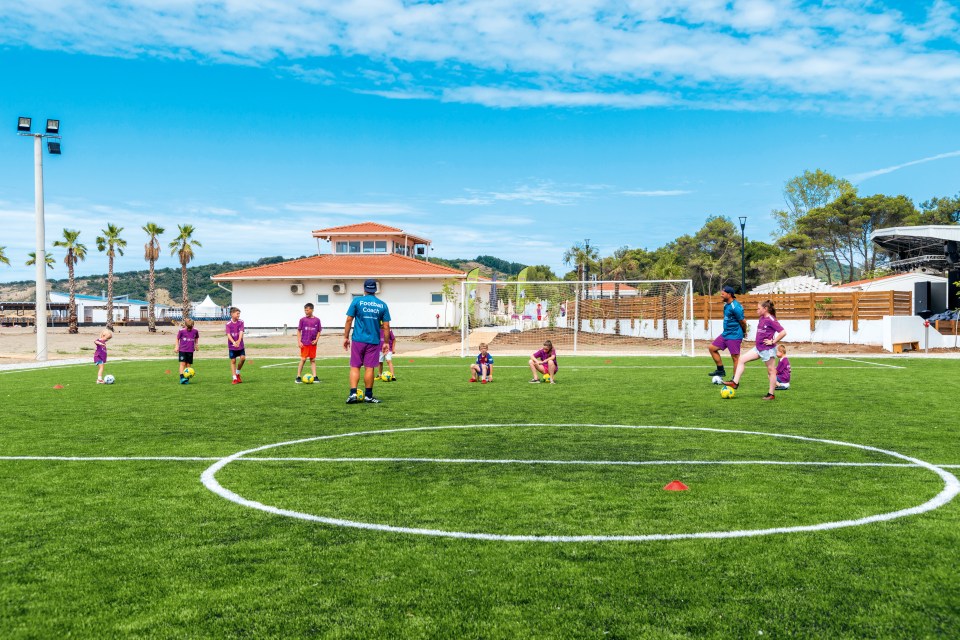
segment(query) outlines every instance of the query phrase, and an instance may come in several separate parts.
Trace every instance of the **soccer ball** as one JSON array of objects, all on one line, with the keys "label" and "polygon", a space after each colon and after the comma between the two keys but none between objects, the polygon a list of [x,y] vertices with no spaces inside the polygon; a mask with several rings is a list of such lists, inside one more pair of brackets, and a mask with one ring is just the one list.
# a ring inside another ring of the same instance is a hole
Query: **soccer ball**
[{"label": "soccer ball", "polygon": [[113,384],[115,381],[115,377],[112,375],[108,374],[103,379],[105,384]]},{"label": "soccer ball", "polygon": [[194,369],[190,367],[186,367],[183,372],[183,376],[188,379],[190,379],[194,377],[196,373]]},{"label": "soccer ball", "polygon": [[385,372],[381,375],[380,379],[385,382],[390,382],[393,380],[393,376],[389,372]]},{"label": "soccer ball", "polygon": [[719,376],[713,376],[712,381],[713,385],[722,385],[723,383],[723,379]]},{"label": "soccer ball", "polygon": [[302,376],[301,381],[306,384],[312,384],[315,382],[315,378],[312,374],[307,374]]},{"label": "soccer ball", "polygon": [[721,398],[726,399],[731,399],[735,397],[735,391],[732,387],[724,386],[721,390]]},{"label": "soccer ball", "polygon": [[544,381],[546,382],[550,382],[551,378],[550,374],[545,373],[544,376]]}]

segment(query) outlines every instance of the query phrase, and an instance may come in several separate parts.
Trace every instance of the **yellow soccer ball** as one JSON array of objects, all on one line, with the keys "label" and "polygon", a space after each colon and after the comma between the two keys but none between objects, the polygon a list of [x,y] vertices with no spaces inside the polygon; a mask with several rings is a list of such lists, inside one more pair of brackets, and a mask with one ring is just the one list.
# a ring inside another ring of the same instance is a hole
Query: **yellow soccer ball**
[{"label": "yellow soccer ball", "polygon": [[722,399],[731,399],[735,397],[736,392],[734,388],[728,386],[724,386],[721,390],[720,394]]},{"label": "yellow soccer ball", "polygon": [[301,377],[301,381],[305,384],[312,384],[316,381],[314,376],[310,374],[306,374]]},{"label": "yellow soccer ball", "polygon": [[190,379],[194,377],[196,373],[194,369],[191,367],[186,367],[183,372],[183,376],[188,379]]}]

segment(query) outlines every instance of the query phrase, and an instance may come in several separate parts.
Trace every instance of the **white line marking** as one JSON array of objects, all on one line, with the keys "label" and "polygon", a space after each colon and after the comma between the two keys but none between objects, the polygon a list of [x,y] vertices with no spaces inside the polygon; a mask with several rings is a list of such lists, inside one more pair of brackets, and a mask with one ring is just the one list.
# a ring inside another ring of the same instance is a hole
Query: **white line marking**
[{"label": "white line marking", "polygon": [[[668,369],[708,369],[702,365],[614,365],[568,365],[564,367],[564,371],[594,369],[649,369],[653,370]],[[872,366],[830,366],[826,365],[808,366],[793,366],[792,369],[820,370],[827,369],[833,370],[842,369],[872,369],[876,366],[886,366],[898,369],[906,368],[889,365],[877,365],[873,363],[866,363]],[[465,364],[402,364],[402,370],[429,368],[452,368],[469,370],[470,361],[465,360]],[[495,369],[528,369],[529,365],[518,365],[494,364]],[[294,362],[260,366],[262,368],[286,367],[294,368],[299,364],[299,360]],[[317,369],[348,369],[349,365],[345,363],[341,365],[317,365]]]},{"label": "white line marking", "polygon": [[136,461],[205,461],[218,460],[221,458],[213,457],[188,457],[166,456],[95,456],[91,457],[71,456],[0,456],[0,461],[66,461],[71,462]]},{"label": "white line marking", "polygon": [[[357,463],[372,462],[376,463],[395,462],[444,463],[497,464],[589,465],[632,466],[665,465],[757,465],[790,466],[855,467],[898,467],[902,468],[921,467],[921,465],[905,463],[853,462],[831,461],[771,461],[757,460],[735,461],[670,460],[630,461],[487,459],[401,458],[349,457],[260,457],[243,456],[237,462],[286,462]],[[181,462],[220,461],[221,457],[155,456],[0,456],[0,461],[50,461],[83,462],[147,461]],[[960,468],[960,464],[936,464],[940,468]]]},{"label": "white line marking", "polygon": [[881,363],[877,363],[849,358],[837,358],[838,360],[842,360],[846,361],[853,362],[875,366],[880,367],[884,367],[898,369],[905,369],[905,367]]},{"label": "white line marking", "polygon": [[[492,424],[458,425],[381,430],[314,437],[266,445],[238,452],[213,464],[202,473],[201,481],[209,490],[237,504],[282,516],[332,525],[369,530],[453,538],[497,541],[558,542],[587,542],[620,541],[634,542],[705,538],[710,539],[747,537],[786,533],[822,531],[886,521],[934,510],[948,503],[960,493],[960,481],[952,474],[927,462],[895,452],[865,445],[795,435],[696,427],[581,424],[515,424]],[[632,535],[578,535],[556,536],[494,534],[405,527],[325,517],[276,507],[245,498],[223,487],[216,479],[216,473],[229,464],[249,454],[274,448],[345,437],[364,436],[392,433],[462,429],[525,427],[571,427],[638,429],[656,429],[764,436],[849,447],[878,453],[901,459],[930,470],[943,480],[944,488],[931,499],[917,506],[851,520],[837,521],[808,525],[762,529],[689,533]]]},{"label": "white line marking", "polygon": [[[263,369],[279,367],[290,366],[292,365],[295,366],[299,365],[299,360],[296,361],[279,363],[268,365],[261,365],[260,368]],[[324,367],[327,368],[334,368],[332,367]],[[318,364],[318,369],[320,366]]]}]

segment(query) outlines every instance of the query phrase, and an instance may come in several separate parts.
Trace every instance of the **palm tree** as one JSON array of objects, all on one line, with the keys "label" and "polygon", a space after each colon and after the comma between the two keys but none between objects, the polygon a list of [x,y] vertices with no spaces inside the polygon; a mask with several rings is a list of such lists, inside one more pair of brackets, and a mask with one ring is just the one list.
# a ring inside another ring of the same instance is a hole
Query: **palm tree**
[{"label": "palm tree", "polygon": [[[53,268],[55,264],[55,260],[50,252],[45,252],[45,261],[48,267]],[[26,266],[32,266],[36,264],[36,252],[28,252],[28,260],[25,262]]]},{"label": "palm tree", "polygon": [[[652,279],[667,280],[675,280],[683,277],[685,273],[685,269],[677,260],[676,256],[672,253],[663,255],[650,267],[649,275]],[[666,283],[662,283],[660,289],[662,334],[664,339],[668,339],[667,318],[667,295],[668,291]]]},{"label": "palm tree", "polygon": [[157,237],[164,233],[165,229],[154,223],[149,222],[141,228],[148,234],[148,242],[144,247],[144,258],[149,264],[148,314],[148,332],[156,332],[156,327],[155,306],[156,300],[155,277],[155,262],[159,259],[161,247]]},{"label": "palm tree", "polygon": [[604,277],[614,280],[614,312],[615,322],[614,329],[615,335],[620,335],[621,330],[620,323],[620,286],[618,281],[624,279],[627,273],[637,268],[637,263],[630,254],[628,247],[624,246],[614,251],[613,255],[607,258],[603,262],[605,273]]},{"label": "palm tree", "polygon": [[201,247],[201,243],[192,239],[192,235],[196,230],[194,226],[189,224],[185,225],[178,225],[179,235],[168,245],[171,249],[171,255],[175,255],[179,258],[181,266],[182,288],[182,315],[185,320],[189,316],[190,304],[188,294],[187,271],[187,264],[195,257],[194,246]]},{"label": "palm tree", "polygon": [[[28,267],[37,264],[37,251],[32,251],[26,255],[29,256],[26,263]],[[46,260],[47,266],[53,269],[53,265],[56,263],[49,251],[44,251],[43,255]],[[37,318],[40,318],[40,299],[38,296],[37,301]]]},{"label": "palm tree", "polygon": [[108,222],[107,229],[101,231],[102,235],[96,238],[98,250],[107,254],[108,260],[107,299],[106,301],[107,315],[107,328],[112,329],[113,323],[113,299],[114,261],[116,254],[123,255],[123,250],[126,246],[127,242],[119,236],[123,229]]},{"label": "palm tree", "polygon": [[5,252],[6,247],[4,246],[0,246],[0,263],[7,264],[5,265],[10,265],[10,260],[6,257]]},{"label": "palm tree", "polygon": [[[589,266],[597,261],[599,255],[595,247],[591,247],[586,243],[575,243],[571,248],[566,250],[563,256],[563,263],[569,265],[575,265],[580,280],[586,280],[586,271]],[[584,286],[584,299],[586,290]]]},{"label": "palm tree", "polygon": [[54,241],[53,246],[66,249],[67,251],[64,261],[68,268],[69,303],[68,318],[68,333],[78,334],[78,321],[75,298],[76,291],[74,273],[74,269],[76,262],[86,259],[87,249],[84,244],[77,242],[80,232],[76,230],[63,229],[63,240]]}]

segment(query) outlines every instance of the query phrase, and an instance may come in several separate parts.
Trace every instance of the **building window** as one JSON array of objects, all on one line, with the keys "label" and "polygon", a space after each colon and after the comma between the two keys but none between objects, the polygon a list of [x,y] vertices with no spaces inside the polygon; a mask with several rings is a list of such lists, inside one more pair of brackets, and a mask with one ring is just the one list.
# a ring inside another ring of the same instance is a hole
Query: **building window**
[{"label": "building window", "polygon": [[327,294],[318,294],[317,297],[317,303],[320,304],[328,304],[329,302],[329,295]]},{"label": "building window", "polygon": [[374,246],[375,245],[374,241],[363,241],[363,253],[374,253]]},{"label": "building window", "polygon": [[443,304],[443,294],[441,293],[435,292],[431,294],[431,304]]},{"label": "building window", "polygon": [[387,241],[375,241],[375,253],[387,253]]},{"label": "building window", "polygon": [[358,241],[350,241],[349,244],[349,253],[360,253],[361,249],[361,243]]},{"label": "building window", "polygon": [[400,255],[404,255],[404,256],[408,255],[407,248],[405,245],[394,242],[394,252]]},{"label": "building window", "polygon": [[348,253],[349,243],[344,241],[336,241],[336,246],[335,253]]}]

